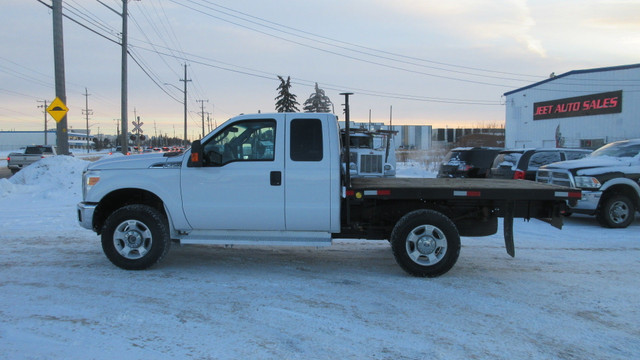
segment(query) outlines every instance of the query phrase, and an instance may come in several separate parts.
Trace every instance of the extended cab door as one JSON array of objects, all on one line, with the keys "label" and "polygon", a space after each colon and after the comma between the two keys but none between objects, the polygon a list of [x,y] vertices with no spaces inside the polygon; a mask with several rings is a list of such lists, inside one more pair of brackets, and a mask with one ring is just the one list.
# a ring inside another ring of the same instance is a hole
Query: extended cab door
[{"label": "extended cab door", "polygon": [[[339,149],[336,119],[328,114],[287,114],[286,152],[285,167],[285,214],[287,230],[298,231],[308,231],[339,232],[339,222],[340,185],[339,170]],[[330,133],[330,129],[336,130],[334,135]]]},{"label": "extended cab door", "polygon": [[210,137],[203,139],[202,146],[204,150],[203,167],[182,167],[181,184],[184,214],[192,228],[198,230],[285,230],[285,194],[283,181],[284,163],[284,123],[276,121],[279,115],[282,122],[283,114],[257,119],[253,117],[237,120],[225,125]]}]

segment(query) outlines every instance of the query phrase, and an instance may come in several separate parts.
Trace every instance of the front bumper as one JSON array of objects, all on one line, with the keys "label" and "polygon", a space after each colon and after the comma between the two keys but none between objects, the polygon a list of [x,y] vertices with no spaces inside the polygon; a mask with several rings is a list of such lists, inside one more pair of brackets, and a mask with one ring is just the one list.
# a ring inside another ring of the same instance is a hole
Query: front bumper
[{"label": "front bumper", "polygon": [[91,203],[86,203],[82,202],[77,205],[78,220],[80,225],[81,226],[89,230],[93,230],[93,217],[97,204]]}]

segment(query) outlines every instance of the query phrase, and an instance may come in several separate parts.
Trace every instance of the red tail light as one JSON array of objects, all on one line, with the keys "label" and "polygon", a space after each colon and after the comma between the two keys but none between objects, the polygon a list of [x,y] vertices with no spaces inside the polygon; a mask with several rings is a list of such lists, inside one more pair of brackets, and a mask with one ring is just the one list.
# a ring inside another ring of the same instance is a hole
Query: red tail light
[{"label": "red tail light", "polygon": [[520,170],[517,170],[514,172],[513,179],[521,179],[521,180],[525,179],[525,172]]}]

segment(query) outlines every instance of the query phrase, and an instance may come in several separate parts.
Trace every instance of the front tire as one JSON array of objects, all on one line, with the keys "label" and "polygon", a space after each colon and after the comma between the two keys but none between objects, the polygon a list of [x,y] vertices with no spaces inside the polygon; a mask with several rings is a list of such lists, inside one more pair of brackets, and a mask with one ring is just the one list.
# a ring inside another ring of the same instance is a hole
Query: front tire
[{"label": "front tire", "polygon": [[142,270],[150,267],[158,262],[169,251],[170,245],[169,229],[166,218],[161,212],[154,208],[146,205],[135,204],[125,206],[113,212],[105,221],[102,231],[102,247],[106,256],[114,265],[127,270]]},{"label": "front tire", "polygon": [[390,240],[394,256],[399,266],[409,274],[419,277],[435,277],[443,274],[450,270],[457,261],[460,250],[460,238],[457,228],[451,220],[440,212],[424,209],[410,212],[400,219],[396,224],[391,234]]},{"label": "front tire", "polygon": [[601,225],[611,228],[626,228],[633,222],[636,210],[634,204],[627,196],[618,194],[610,197],[606,200],[596,216]]}]

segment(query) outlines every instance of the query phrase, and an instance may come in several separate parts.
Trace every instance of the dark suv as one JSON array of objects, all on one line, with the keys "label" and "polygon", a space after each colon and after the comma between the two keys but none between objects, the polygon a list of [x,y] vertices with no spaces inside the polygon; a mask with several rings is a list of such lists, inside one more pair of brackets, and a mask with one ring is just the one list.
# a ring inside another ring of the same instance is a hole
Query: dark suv
[{"label": "dark suv", "polygon": [[442,178],[486,178],[495,157],[502,148],[474,147],[459,147],[451,150],[445,157],[440,167],[437,177]]},{"label": "dark suv", "polygon": [[576,149],[552,148],[544,148],[542,149],[517,149],[500,151],[494,160],[488,177],[492,178],[513,179],[523,179],[535,181],[536,177],[536,172],[540,166],[546,165],[551,163],[568,160],[574,160],[582,158],[590,154],[592,150]]}]

